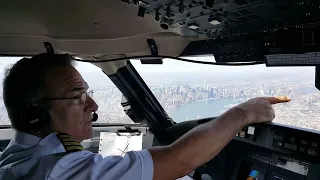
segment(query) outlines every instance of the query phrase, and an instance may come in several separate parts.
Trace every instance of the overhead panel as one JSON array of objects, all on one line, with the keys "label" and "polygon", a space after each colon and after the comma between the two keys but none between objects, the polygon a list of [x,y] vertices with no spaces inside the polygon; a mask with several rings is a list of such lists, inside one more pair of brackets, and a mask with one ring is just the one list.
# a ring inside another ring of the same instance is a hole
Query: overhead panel
[{"label": "overhead panel", "polygon": [[164,29],[180,29],[180,31],[185,37],[192,36],[205,37],[209,39],[224,38],[232,36],[237,36],[250,33],[270,31],[276,31],[280,29],[284,29],[300,27],[317,26],[320,13],[320,1],[312,0],[146,0],[142,1],[130,0],[122,0],[124,3],[136,5],[143,9],[148,14],[154,15],[154,20],[159,22],[159,26]]}]

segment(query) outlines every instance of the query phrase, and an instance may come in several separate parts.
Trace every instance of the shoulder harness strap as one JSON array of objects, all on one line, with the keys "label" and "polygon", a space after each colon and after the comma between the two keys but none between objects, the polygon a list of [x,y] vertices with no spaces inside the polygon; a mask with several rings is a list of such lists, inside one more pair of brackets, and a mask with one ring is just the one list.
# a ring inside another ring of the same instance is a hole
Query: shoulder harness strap
[{"label": "shoulder harness strap", "polygon": [[60,140],[64,147],[67,153],[76,152],[76,151],[80,151],[84,150],[83,146],[70,135],[65,133],[60,133],[58,134],[57,135],[58,139]]}]

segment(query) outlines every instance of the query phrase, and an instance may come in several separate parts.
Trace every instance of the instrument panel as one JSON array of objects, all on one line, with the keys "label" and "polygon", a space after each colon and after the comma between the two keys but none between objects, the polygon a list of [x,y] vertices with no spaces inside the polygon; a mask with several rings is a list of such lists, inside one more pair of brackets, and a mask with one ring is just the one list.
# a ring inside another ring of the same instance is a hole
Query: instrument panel
[{"label": "instrument panel", "polygon": [[197,170],[203,174],[207,174],[213,179],[221,179],[240,180],[242,179],[259,180],[320,180],[320,174],[318,173],[320,170],[320,150],[319,146],[320,140],[318,133],[304,129],[296,129],[293,127],[270,123],[271,124],[261,124],[248,126],[241,130],[231,142],[221,151],[219,155]]},{"label": "instrument panel", "polygon": [[264,127],[260,125],[254,126],[248,126],[242,130],[240,132],[235,138],[237,140],[253,144],[259,146],[264,147],[277,152],[287,153],[288,154],[305,158],[312,160],[318,160],[319,156],[320,148],[320,140],[319,135],[315,132],[299,129],[293,129],[296,127],[288,127],[279,125],[275,125],[269,124],[271,125],[265,125],[268,127]]},{"label": "instrument panel", "polygon": [[[202,166],[196,169],[194,177],[195,180],[202,178],[202,180],[212,179],[217,180],[244,180],[248,179],[257,180],[267,180],[271,179],[278,180],[320,180],[320,148],[320,132],[301,128],[274,123],[264,123],[247,126],[241,130],[227,146],[216,156]],[[165,134],[170,135],[173,141],[181,136],[196,126],[206,123],[216,118],[206,118],[202,119],[180,123],[168,129]],[[248,177],[252,174],[258,176],[258,178]]]}]

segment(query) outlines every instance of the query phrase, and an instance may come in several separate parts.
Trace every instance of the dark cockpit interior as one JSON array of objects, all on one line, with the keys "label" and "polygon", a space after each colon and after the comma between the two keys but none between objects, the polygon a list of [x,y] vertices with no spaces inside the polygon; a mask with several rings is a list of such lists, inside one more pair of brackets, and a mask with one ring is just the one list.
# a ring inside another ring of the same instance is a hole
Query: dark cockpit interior
[{"label": "dark cockpit interior", "polygon": [[[5,65],[6,59],[28,56],[43,52],[70,53],[80,63],[91,63],[89,67],[98,69],[102,75],[98,77],[87,65],[82,65],[85,78],[97,79],[93,89],[98,92],[97,99],[101,99],[99,121],[93,125],[95,137],[82,143],[89,151],[101,153],[102,132],[142,134],[142,148],[170,144],[196,126],[212,121],[223,112],[219,110],[216,114],[201,115],[201,113],[186,117],[189,112],[195,111],[195,103],[204,102],[206,107],[215,108],[210,103],[226,97],[233,100],[226,104],[221,101],[214,105],[223,107],[241,102],[246,98],[261,95],[286,95],[297,99],[295,108],[290,109],[285,105],[276,111],[276,115],[284,116],[288,119],[278,122],[248,125],[216,156],[190,174],[190,178],[198,180],[320,180],[320,122],[316,112],[320,110],[319,90],[320,86],[320,1],[314,0],[121,0],[96,1],[59,1],[30,3],[9,1],[0,6],[0,55]],[[221,75],[219,69],[230,66],[236,71],[244,66],[261,66],[265,68],[256,70],[254,75],[248,74],[245,79],[238,78],[249,72],[245,69],[229,77],[230,83],[234,80],[238,80],[239,85],[215,82],[210,82],[202,77],[218,80],[227,74]],[[272,75],[271,68],[281,68],[281,73],[297,67],[306,69],[300,72],[309,72],[307,81],[300,80],[304,74],[295,73],[296,80],[277,82],[283,77],[276,75],[274,80],[262,75],[265,71]],[[3,102],[1,106],[4,115],[1,115],[0,148],[5,149],[14,133],[6,116]],[[311,95],[292,93],[297,87],[302,88],[310,87],[314,89]],[[216,72],[209,70],[202,74],[192,71],[198,68],[193,64],[202,65],[197,69],[205,71],[204,66],[216,67]],[[160,69],[171,59],[177,63],[171,65],[171,74]],[[162,79],[149,76],[153,68],[163,75]],[[259,86],[248,82],[258,76],[258,81],[269,80]],[[175,84],[170,81],[175,70],[179,75]],[[108,86],[102,81],[109,81],[113,88],[103,91]],[[111,113],[110,106],[116,106],[121,110]],[[182,73],[178,70],[184,67],[182,63],[189,64]],[[119,99],[104,104],[106,99]],[[163,84],[149,85],[158,80]],[[142,68],[149,71],[143,74]],[[302,95],[305,101],[299,101]],[[120,122],[121,118],[127,119]],[[181,110],[183,106],[188,108]]]}]

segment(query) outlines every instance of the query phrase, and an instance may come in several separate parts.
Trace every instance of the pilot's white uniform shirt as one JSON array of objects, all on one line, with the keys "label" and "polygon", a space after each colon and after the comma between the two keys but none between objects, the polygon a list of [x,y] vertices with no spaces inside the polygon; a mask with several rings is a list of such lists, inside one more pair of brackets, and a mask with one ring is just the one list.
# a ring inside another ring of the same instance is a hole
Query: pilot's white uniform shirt
[{"label": "pilot's white uniform shirt", "polygon": [[70,153],[66,153],[65,149],[55,133],[53,133],[42,139],[32,135],[20,132],[17,132],[14,139],[11,140],[8,146],[3,152],[0,157],[0,178],[5,180],[10,179],[28,179],[32,180],[47,179],[49,180],[54,179],[62,180],[67,179],[80,179],[93,180],[97,179],[110,180],[152,180],[153,174],[153,161],[150,152],[147,150],[128,152],[124,157],[120,156],[112,156],[104,158],[99,154],[84,150]]}]

